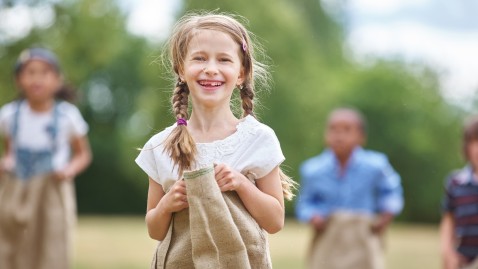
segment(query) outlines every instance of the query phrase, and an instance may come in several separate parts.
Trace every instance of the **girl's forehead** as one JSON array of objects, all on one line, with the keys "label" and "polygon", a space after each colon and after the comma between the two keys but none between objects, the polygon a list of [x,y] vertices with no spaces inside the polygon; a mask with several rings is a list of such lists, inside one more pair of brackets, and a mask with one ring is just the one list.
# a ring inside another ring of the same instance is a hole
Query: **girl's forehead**
[{"label": "girl's forehead", "polygon": [[206,46],[210,45],[209,43],[219,44],[226,45],[238,45],[234,40],[230,34],[223,31],[211,29],[198,29],[193,32],[190,37],[187,46],[188,50],[195,47],[202,46]]},{"label": "girl's forehead", "polygon": [[49,63],[41,59],[36,59],[34,58],[24,63],[24,65],[22,68],[22,70],[35,68],[36,69],[50,69],[54,70],[56,68]]}]

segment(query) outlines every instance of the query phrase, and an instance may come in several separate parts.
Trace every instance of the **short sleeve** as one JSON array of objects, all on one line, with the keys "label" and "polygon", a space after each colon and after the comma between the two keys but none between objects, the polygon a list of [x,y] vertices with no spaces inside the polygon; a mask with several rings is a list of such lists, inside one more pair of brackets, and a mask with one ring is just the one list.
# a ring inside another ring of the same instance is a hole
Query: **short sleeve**
[{"label": "short sleeve", "polygon": [[0,136],[8,136],[11,132],[11,128],[14,111],[14,107],[13,103],[11,103],[4,105],[0,110]]},{"label": "short sleeve", "polygon": [[144,146],[139,154],[135,160],[136,164],[152,179],[159,183],[160,183],[159,179],[159,175],[157,169],[156,160],[154,151],[154,147],[150,139]]},{"label": "short sleeve", "polygon": [[451,188],[452,190],[452,176],[449,176],[445,179],[444,184],[444,193],[442,199],[442,212],[452,212],[454,211],[454,207],[452,201],[453,200],[452,193]]},{"label": "short sleeve", "polygon": [[275,133],[272,129],[265,125],[261,125],[256,136],[254,136],[251,142],[248,146],[249,150],[248,159],[249,167],[248,172],[253,174],[256,179],[262,178],[268,174],[276,167],[280,165],[285,159],[281,149],[279,141]]},{"label": "short sleeve", "polygon": [[78,108],[72,105],[69,109],[68,116],[70,119],[70,137],[76,137],[85,136],[87,133],[89,128],[88,125],[82,116]]}]

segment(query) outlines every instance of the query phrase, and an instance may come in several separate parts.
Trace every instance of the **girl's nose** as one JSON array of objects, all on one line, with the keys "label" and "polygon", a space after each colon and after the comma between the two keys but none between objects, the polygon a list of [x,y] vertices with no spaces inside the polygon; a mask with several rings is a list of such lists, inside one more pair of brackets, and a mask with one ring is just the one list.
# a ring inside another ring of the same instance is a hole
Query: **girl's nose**
[{"label": "girl's nose", "polygon": [[218,73],[217,65],[213,61],[209,61],[203,69],[203,72],[208,75],[214,75]]}]

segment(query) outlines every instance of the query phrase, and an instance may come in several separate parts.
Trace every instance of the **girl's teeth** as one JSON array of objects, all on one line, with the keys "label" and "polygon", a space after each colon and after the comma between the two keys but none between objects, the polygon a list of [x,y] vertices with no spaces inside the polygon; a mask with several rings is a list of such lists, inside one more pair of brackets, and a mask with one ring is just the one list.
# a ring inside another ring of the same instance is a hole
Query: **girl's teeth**
[{"label": "girl's teeth", "polygon": [[219,86],[222,84],[220,82],[216,82],[214,83],[201,83],[201,85],[206,86]]}]

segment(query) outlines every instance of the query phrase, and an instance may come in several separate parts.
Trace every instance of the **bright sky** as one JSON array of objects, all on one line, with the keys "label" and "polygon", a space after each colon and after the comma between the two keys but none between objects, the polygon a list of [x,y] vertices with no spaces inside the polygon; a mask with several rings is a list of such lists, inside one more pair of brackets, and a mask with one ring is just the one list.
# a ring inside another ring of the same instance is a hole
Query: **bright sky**
[{"label": "bright sky", "polygon": [[478,89],[478,1],[460,0],[350,0],[347,6],[347,23],[349,27],[347,45],[359,61],[371,55],[383,57],[400,57],[410,62],[423,62],[440,72],[445,96],[454,102],[466,106],[471,97]]},{"label": "bright sky", "polygon": [[121,7],[129,13],[127,25],[129,31],[138,35],[147,37],[154,42],[158,42],[167,38],[170,32],[170,28],[174,24],[176,17],[176,13],[181,9],[181,1],[175,0],[176,1],[166,0],[120,0],[119,2]]}]

